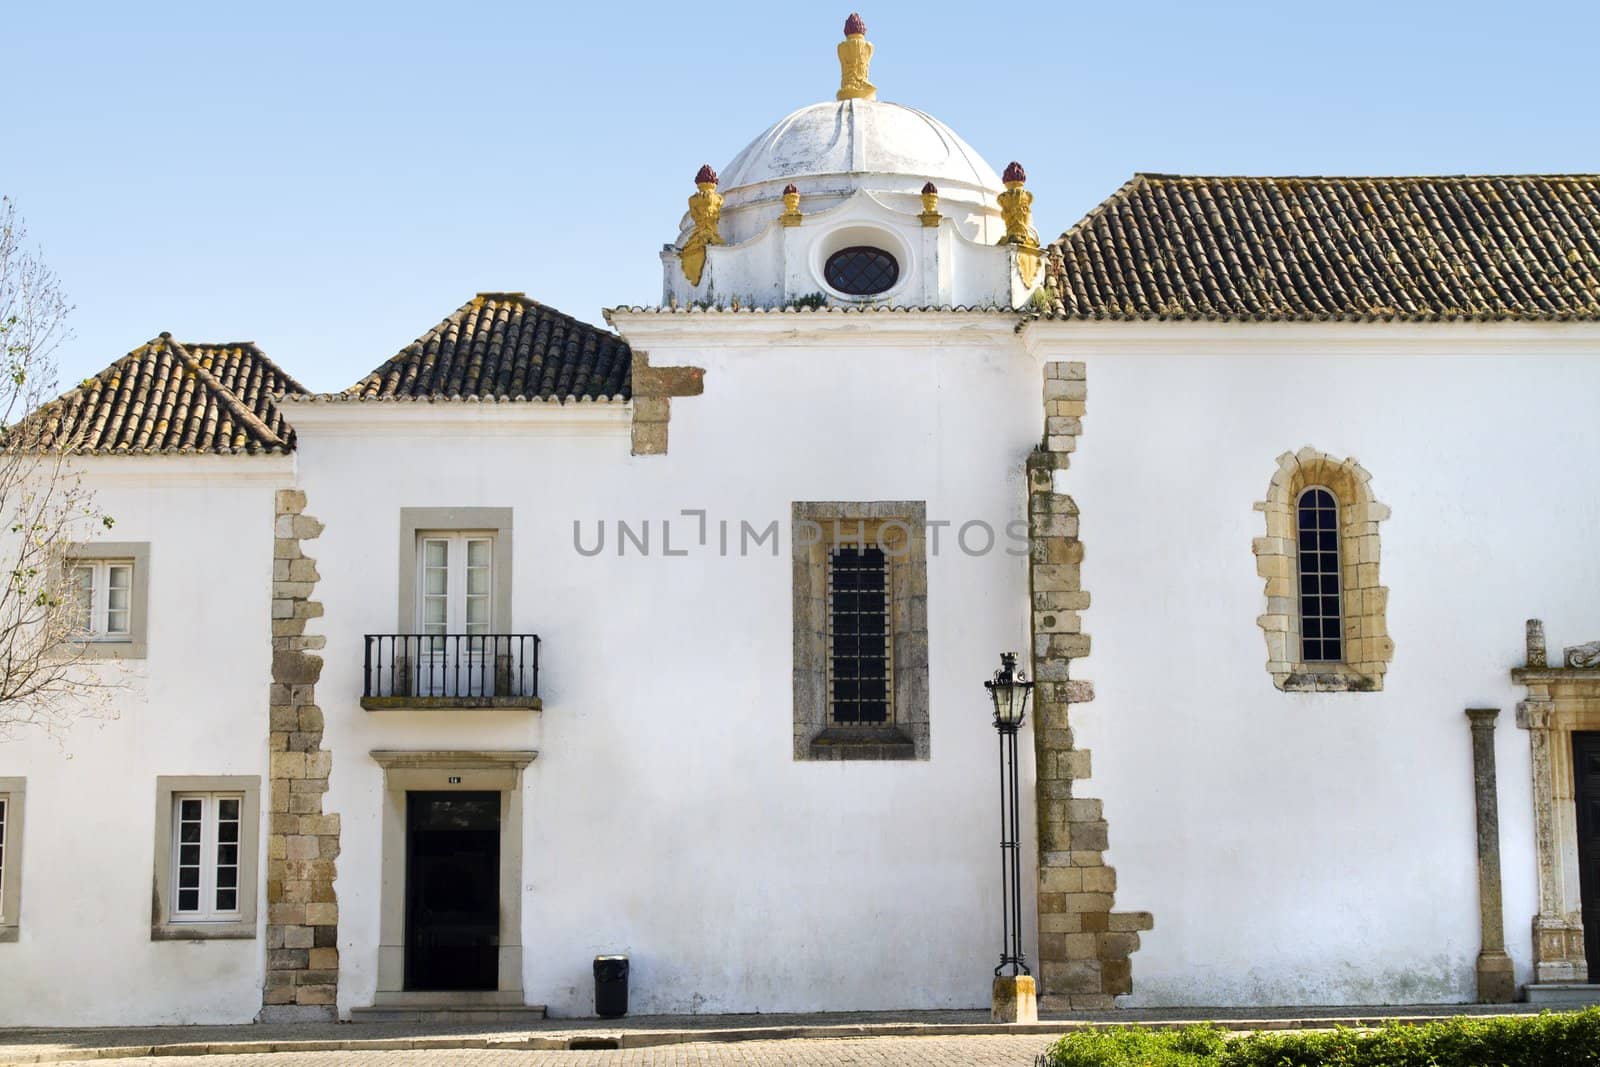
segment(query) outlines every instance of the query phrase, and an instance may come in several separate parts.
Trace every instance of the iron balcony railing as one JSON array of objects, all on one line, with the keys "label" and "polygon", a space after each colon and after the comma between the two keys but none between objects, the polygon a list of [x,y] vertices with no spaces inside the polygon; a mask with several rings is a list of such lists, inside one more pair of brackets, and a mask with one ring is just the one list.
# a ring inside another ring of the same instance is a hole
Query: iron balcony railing
[{"label": "iron balcony railing", "polygon": [[365,634],[362,704],[369,709],[408,707],[538,707],[539,636],[533,635],[468,635]]}]

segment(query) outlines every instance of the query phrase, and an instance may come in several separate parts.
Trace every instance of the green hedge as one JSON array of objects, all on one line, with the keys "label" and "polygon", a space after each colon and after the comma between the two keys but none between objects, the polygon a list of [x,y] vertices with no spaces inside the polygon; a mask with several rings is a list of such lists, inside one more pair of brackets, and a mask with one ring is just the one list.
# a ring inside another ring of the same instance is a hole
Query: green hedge
[{"label": "green hedge", "polygon": [[1395,1023],[1373,1031],[1339,1029],[1323,1032],[1287,1033],[1260,1032],[1238,1037],[1214,1026],[1196,1026],[1178,1030],[1154,1030],[1132,1027],[1073,1032],[1050,1047],[1042,1059],[1046,1067],[1582,1067],[1600,1064],[1600,1007],[1579,1012],[1496,1018],[1463,1017],[1417,1025]]}]

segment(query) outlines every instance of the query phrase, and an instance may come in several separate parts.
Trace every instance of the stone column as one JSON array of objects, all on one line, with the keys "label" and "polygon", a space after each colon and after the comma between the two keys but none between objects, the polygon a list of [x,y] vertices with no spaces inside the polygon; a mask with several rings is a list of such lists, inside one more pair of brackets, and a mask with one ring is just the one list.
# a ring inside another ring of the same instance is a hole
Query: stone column
[{"label": "stone column", "polygon": [[1479,1003],[1511,1003],[1515,998],[1516,989],[1511,959],[1505,952],[1497,805],[1497,787],[1494,744],[1495,722],[1500,710],[1493,708],[1467,709],[1471,729],[1476,811],[1481,947],[1476,966]]}]

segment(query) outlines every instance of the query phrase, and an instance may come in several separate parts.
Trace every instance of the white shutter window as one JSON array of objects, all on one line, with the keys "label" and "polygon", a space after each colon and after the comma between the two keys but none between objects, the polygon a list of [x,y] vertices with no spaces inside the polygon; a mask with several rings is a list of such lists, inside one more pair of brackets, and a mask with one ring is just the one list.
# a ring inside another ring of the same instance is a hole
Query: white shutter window
[{"label": "white shutter window", "polygon": [[492,542],[489,538],[478,537],[466,539],[464,560],[466,575],[464,613],[465,631],[468,635],[478,636],[487,635],[490,631],[491,568]]},{"label": "white shutter window", "polygon": [[109,636],[124,637],[130,634],[132,581],[132,563],[111,563],[105,564],[106,582],[106,600],[104,632]]},{"label": "white shutter window", "polygon": [[[451,533],[432,533],[419,536],[418,569],[418,634],[439,637],[450,635],[486,636],[491,633],[494,537],[483,534]],[[434,650],[444,650],[443,642],[434,642]]]},{"label": "white shutter window", "polygon": [[5,904],[6,896],[5,892],[7,871],[6,864],[7,855],[6,846],[7,821],[9,813],[9,798],[5,796],[0,796],[0,922],[4,922],[7,918],[5,911]]},{"label": "white shutter window", "polygon": [[70,629],[75,635],[92,636],[92,628],[94,596],[94,566],[81,564],[73,567],[72,578],[69,593],[71,598],[70,613]]},{"label": "white shutter window", "polygon": [[242,795],[229,793],[176,794],[173,799],[172,892],[172,920],[186,922],[231,921],[240,915],[241,825]]},{"label": "white shutter window", "polygon": [[81,639],[96,641],[124,641],[130,639],[132,627],[133,562],[126,560],[86,560],[72,565],[67,591],[70,632]]},{"label": "white shutter window", "polygon": [[[421,585],[419,630],[423,634],[442,639],[449,631],[450,576],[449,571],[449,539],[429,536],[422,541],[421,564]],[[443,640],[432,642],[435,651],[443,651]]]}]

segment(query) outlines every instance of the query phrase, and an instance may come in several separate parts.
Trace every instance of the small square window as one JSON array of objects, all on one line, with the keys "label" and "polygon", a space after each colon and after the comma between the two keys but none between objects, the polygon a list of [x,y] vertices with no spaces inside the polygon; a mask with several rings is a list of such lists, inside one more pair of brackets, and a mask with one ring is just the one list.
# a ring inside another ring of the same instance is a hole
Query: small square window
[{"label": "small square window", "polygon": [[70,597],[70,631],[76,639],[91,641],[127,641],[131,631],[132,561],[95,560],[75,562],[72,567],[69,589]]},{"label": "small square window", "polygon": [[146,654],[146,613],[149,558],[149,545],[142,542],[92,542],[74,546],[65,562],[64,588],[61,593],[65,636],[73,654],[87,658],[143,658]]}]

